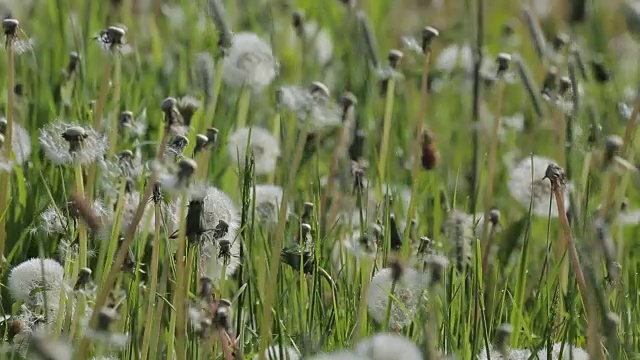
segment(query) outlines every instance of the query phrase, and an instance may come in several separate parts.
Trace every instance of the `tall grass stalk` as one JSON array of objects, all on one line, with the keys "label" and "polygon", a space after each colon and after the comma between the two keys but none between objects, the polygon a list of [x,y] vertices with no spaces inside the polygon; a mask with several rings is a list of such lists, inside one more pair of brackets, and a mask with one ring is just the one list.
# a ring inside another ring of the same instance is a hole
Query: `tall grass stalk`
[{"label": "tall grass stalk", "polygon": [[[428,75],[430,64],[431,52],[430,48],[425,48],[422,65],[420,92],[420,109],[414,125],[415,132],[413,141],[412,154],[413,158],[411,170],[411,196],[407,213],[407,219],[410,221],[415,218],[416,202],[418,198],[418,190],[422,151],[423,142],[424,122],[427,116],[428,88]],[[404,231],[403,238],[403,246],[408,243],[411,230],[411,226],[407,226]]]},{"label": "tall grass stalk", "polygon": [[[114,261],[105,279],[101,284],[100,290],[97,295],[94,308],[98,310],[104,306],[115,283],[121,268],[127,256],[129,249],[135,238],[136,230],[144,214],[145,208],[151,196],[158,176],[157,171],[154,170],[139,200],[138,206],[130,224],[126,231],[124,238],[119,248]],[[89,339],[85,337],[80,344],[78,350],[75,354],[75,359],[79,360],[83,360],[87,358],[89,354],[90,343]],[[165,129],[156,157],[157,160],[161,160],[166,150],[168,140],[170,133],[170,129]],[[95,328],[97,324],[98,320],[99,311],[94,311],[89,323],[89,328]]]},{"label": "tall grass stalk", "polygon": [[[146,313],[144,320],[145,323],[143,337],[141,348],[141,359],[146,359],[149,351],[149,345],[153,327],[154,320],[156,317],[154,315],[156,308],[156,295],[158,283],[159,252],[160,248],[161,215],[161,207],[159,203],[154,204],[154,219],[155,225],[152,243],[152,254],[149,272],[150,276],[148,291],[147,296],[148,294]],[[164,267],[168,266],[165,262]]]},{"label": "tall grass stalk", "polygon": [[112,105],[112,114],[109,123],[109,140],[108,159],[112,159],[116,152],[118,141],[118,125],[120,108],[121,86],[121,56],[114,54],[113,59],[113,91],[111,107]]},{"label": "tall grass stalk", "polygon": [[[289,173],[287,179],[287,184],[283,192],[282,200],[278,212],[278,222],[272,243],[271,252],[272,258],[269,264],[268,272],[262,276],[265,280],[263,287],[265,293],[263,307],[262,321],[260,335],[260,347],[261,351],[260,360],[266,360],[264,349],[267,348],[271,338],[271,328],[273,320],[272,308],[275,302],[278,287],[276,286],[281,259],[279,255],[282,248],[283,241],[285,236],[285,230],[286,216],[289,203],[296,184],[296,174],[301,162],[307,137],[309,133],[309,125],[305,123],[301,126],[292,159],[290,163]],[[267,287],[266,284],[272,284]]]},{"label": "tall grass stalk", "polygon": [[[488,236],[490,223],[489,219],[493,204],[495,173],[497,171],[498,159],[498,145],[500,141],[499,137],[499,133],[505,85],[505,81],[499,81],[496,97],[496,105],[494,121],[493,121],[489,146],[487,177],[486,182],[484,200],[485,206],[482,223],[482,254],[488,254],[491,246],[490,238]],[[485,274],[487,269],[483,269]]]},{"label": "tall grass stalk", "polygon": [[473,76],[472,97],[472,167],[469,188],[471,189],[470,200],[470,209],[471,213],[475,213],[477,208],[479,189],[480,164],[481,160],[479,135],[478,131],[480,123],[481,87],[481,67],[483,59],[484,36],[485,28],[484,14],[485,8],[484,0],[476,0],[475,4],[476,20],[474,58]]},{"label": "tall grass stalk", "polygon": [[188,193],[185,187],[181,196],[182,201],[179,213],[179,217],[181,220],[179,227],[176,266],[176,284],[174,297],[172,302],[176,308],[176,311],[172,313],[169,330],[170,338],[168,346],[168,354],[172,356],[174,337],[171,335],[174,334],[174,325],[176,334],[175,339],[175,356],[179,359],[186,357],[186,293],[188,288],[186,283],[187,277],[185,273],[186,251],[187,246],[186,239],[186,214],[188,201]]},{"label": "tall grass stalk", "polygon": [[237,118],[235,126],[236,129],[241,129],[247,126],[249,108],[251,100],[251,88],[244,86],[239,95],[237,111]]},{"label": "tall grass stalk", "polygon": [[396,80],[392,77],[388,79],[388,81],[383,122],[383,131],[379,154],[378,170],[379,186],[385,183],[386,176],[387,160],[388,156],[392,122],[395,93]]},{"label": "tall grass stalk", "polygon": [[[87,227],[83,220],[78,221],[79,243],[79,269],[86,268],[88,260],[88,240]],[[82,168],[80,164],[75,164],[75,185],[76,191],[80,196],[84,196],[85,192],[83,180]]]},{"label": "tall grass stalk", "polygon": [[[15,98],[14,87],[15,89],[15,67],[13,45],[15,34],[8,34],[6,40],[6,44],[5,48],[7,56],[7,111],[6,115],[7,123],[6,127],[3,154],[5,161],[11,161],[12,157],[13,127],[14,118]],[[6,231],[6,222],[8,214],[11,191],[11,171],[3,171],[0,175],[0,269],[3,269],[4,253],[4,248],[7,234]]]}]

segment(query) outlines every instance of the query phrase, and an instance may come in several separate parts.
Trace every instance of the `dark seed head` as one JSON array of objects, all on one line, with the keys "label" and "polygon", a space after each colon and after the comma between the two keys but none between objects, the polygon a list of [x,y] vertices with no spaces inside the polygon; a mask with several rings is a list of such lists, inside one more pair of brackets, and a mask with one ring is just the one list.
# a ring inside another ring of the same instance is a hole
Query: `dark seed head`
[{"label": "dark seed head", "polygon": [[178,172],[178,177],[184,180],[185,180],[191,177],[195,172],[197,168],[197,163],[192,159],[186,158],[182,158],[178,164],[179,171]]},{"label": "dark seed head", "polygon": [[133,112],[129,111],[123,111],[120,116],[120,125],[123,126],[128,126],[132,125],[134,120],[134,116]]},{"label": "dark seed head", "polygon": [[295,10],[292,15],[293,25],[296,30],[299,36],[300,36],[304,35],[303,31],[304,23],[304,15],[302,11],[300,10]]},{"label": "dark seed head", "polygon": [[435,38],[439,37],[439,32],[436,28],[429,26],[427,26],[423,28],[422,33],[422,44],[421,42],[423,53],[425,53],[426,54],[430,49],[431,44]]},{"label": "dark seed head", "polygon": [[2,25],[5,36],[9,37],[13,37],[17,36],[17,30],[19,26],[19,21],[15,19],[4,19]]},{"label": "dark seed head", "polygon": [[490,223],[494,226],[497,226],[500,222],[500,211],[497,209],[492,209],[489,214],[489,219]]},{"label": "dark seed head", "polygon": [[389,51],[388,55],[388,59],[390,67],[394,69],[397,69],[399,63],[403,57],[404,55],[401,50],[393,49]]},{"label": "dark seed head", "polygon": [[169,112],[176,107],[177,103],[177,101],[176,99],[172,97],[167,97],[169,98],[164,99],[161,105],[161,108],[164,113]]},{"label": "dark seed head", "polygon": [[213,287],[213,282],[210,278],[206,277],[201,277],[200,280],[200,290],[199,297],[204,300],[209,298],[213,295],[214,285]]},{"label": "dark seed head", "polygon": [[611,77],[611,73],[607,68],[602,57],[599,56],[591,61],[593,75],[596,81],[601,84],[610,81]]},{"label": "dark seed head", "polygon": [[98,319],[97,330],[103,332],[109,332],[109,328],[112,323],[117,319],[117,313],[115,309],[110,307],[106,307],[99,311]]},{"label": "dark seed head", "polygon": [[615,156],[619,156],[621,149],[623,145],[623,140],[620,136],[616,135],[608,135],[605,140],[605,161],[611,161]]},{"label": "dark seed head", "polygon": [[404,266],[398,259],[394,258],[391,258],[389,262],[389,267],[391,271],[392,280],[395,282],[399,280],[400,280],[403,275],[405,270]]},{"label": "dark seed head", "polygon": [[213,128],[208,128],[206,131],[206,135],[208,139],[209,143],[207,144],[212,147],[216,145],[218,139],[219,131],[217,128],[215,128],[211,127]]},{"label": "dark seed head", "polygon": [[0,132],[1,134],[5,134],[6,133],[7,119],[3,117],[1,117],[0,120]]},{"label": "dark seed head", "polygon": [[496,334],[496,346],[501,353],[506,353],[510,342],[511,335],[513,332],[513,327],[509,324],[503,324],[498,327]]},{"label": "dark seed head", "polygon": [[345,111],[350,108],[357,105],[358,101],[356,96],[352,93],[350,92],[346,92],[342,95],[341,100],[341,102],[343,107],[343,111]]},{"label": "dark seed head", "polygon": [[124,37],[126,33],[125,29],[121,27],[115,26],[109,26],[106,31],[108,38],[113,45],[121,45],[123,42]]},{"label": "dark seed head", "polygon": [[558,77],[557,70],[555,67],[551,67],[547,73],[547,74],[544,80],[542,90],[542,94],[547,96],[550,97],[556,89],[557,85]]},{"label": "dark seed head", "polygon": [[571,80],[568,76],[564,76],[560,78],[559,83],[559,88],[558,92],[560,97],[563,97],[568,93],[572,86]]},{"label": "dark seed head", "polygon": [[310,92],[313,96],[317,96],[321,98],[329,98],[331,94],[329,88],[323,83],[318,81],[314,81],[310,86]]},{"label": "dark seed head", "polygon": [[67,73],[68,75],[76,72],[78,65],[80,62],[80,57],[78,53],[74,51],[70,53],[69,57],[69,61],[67,67]]},{"label": "dark seed head", "polygon": [[133,151],[127,149],[122,151],[118,154],[118,156],[119,160],[124,161],[129,161],[133,159],[134,157]]},{"label": "dark seed head", "polygon": [[559,33],[554,39],[552,43],[552,47],[554,51],[558,52],[564,48],[569,42],[570,40],[569,36],[565,33]]},{"label": "dark seed head", "polygon": [[511,61],[511,55],[507,53],[500,53],[497,58],[498,70],[497,72],[499,76],[500,75],[504,73],[504,72],[508,70],[510,61]]},{"label": "dark seed head", "polygon": [[90,283],[91,279],[92,272],[91,269],[87,268],[84,268],[80,269],[77,281],[74,287],[74,290],[78,290],[84,288]]},{"label": "dark seed head", "polygon": [[303,210],[301,218],[302,223],[307,223],[311,221],[311,216],[312,218],[314,208],[314,204],[310,202],[305,202],[303,205]]},{"label": "dark seed head", "polygon": [[194,150],[195,154],[200,152],[206,148],[209,142],[209,140],[207,136],[203,134],[197,134],[196,137],[196,144]]},{"label": "dark seed head", "polygon": [[433,134],[429,130],[425,130],[422,135],[422,147],[421,160],[422,166],[424,170],[431,170],[435,168],[438,164],[439,160],[439,153],[436,146],[435,141]]},{"label": "dark seed head", "polygon": [[444,278],[444,275],[449,265],[449,261],[446,257],[438,255],[430,255],[427,259],[425,263],[431,275],[431,284],[437,284],[441,283]]},{"label": "dark seed head", "polygon": [[87,136],[86,132],[84,128],[79,126],[72,126],[68,128],[67,128],[63,134],[62,136],[65,140],[70,141],[79,139],[83,138]]}]

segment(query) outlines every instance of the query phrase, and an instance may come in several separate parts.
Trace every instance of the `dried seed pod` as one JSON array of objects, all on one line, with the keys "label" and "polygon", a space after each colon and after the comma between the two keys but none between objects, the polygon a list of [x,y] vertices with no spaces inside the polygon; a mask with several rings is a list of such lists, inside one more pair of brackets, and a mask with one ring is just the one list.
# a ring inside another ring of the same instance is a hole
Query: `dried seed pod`
[{"label": "dried seed pod", "polygon": [[511,55],[507,53],[500,53],[497,57],[497,64],[498,66],[497,75],[500,76],[506,72],[508,70],[511,59]]},{"label": "dried seed pod", "polygon": [[8,38],[13,38],[17,37],[18,30],[19,26],[19,22],[18,20],[9,18],[10,19],[4,19],[2,23],[3,31],[4,35]]},{"label": "dried seed pod", "polygon": [[432,41],[439,36],[439,31],[433,27],[429,26],[426,27],[422,29],[422,42],[421,44],[423,52],[424,53],[426,54],[430,49]]},{"label": "dried seed pod", "polygon": [[422,144],[421,161],[423,169],[427,170],[431,170],[435,168],[438,164],[439,158],[439,152],[438,152],[433,134],[428,130],[424,130],[422,136]]},{"label": "dried seed pod", "polygon": [[389,51],[388,56],[389,66],[394,69],[398,69],[397,68],[399,64],[404,55],[401,50],[393,49]]}]

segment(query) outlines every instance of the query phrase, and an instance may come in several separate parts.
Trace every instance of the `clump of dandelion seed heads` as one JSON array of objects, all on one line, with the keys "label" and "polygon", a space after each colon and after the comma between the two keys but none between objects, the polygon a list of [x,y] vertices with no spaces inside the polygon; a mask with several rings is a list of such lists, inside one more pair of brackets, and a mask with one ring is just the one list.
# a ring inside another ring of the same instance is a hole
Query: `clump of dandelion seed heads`
[{"label": "clump of dandelion seed heads", "polygon": [[[252,127],[240,129],[231,134],[228,139],[228,154],[230,158],[242,171],[245,166],[245,161],[250,153],[254,155],[255,169],[255,173],[259,175],[272,173],[276,169],[277,161],[281,154],[280,148],[277,139],[268,131],[259,127]],[[249,153],[247,155],[247,142]]]},{"label": "clump of dandelion seed heads", "polygon": [[[69,213],[69,209],[67,208],[58,207],[52,204],[47,207],[39,216],[38,229],[49,235],[54,234],[66,234],[69,230],[69,217],[67,216]],[[105,209],[104,205],[100,199],[95,199],[92,205],[93,212],[98,216],[103,216],[107,214],[107,209]],[[69,214],[71,215],[75,218],[75,214]]]},{"label": "clump of dandelion seed heads", "polygon": [[273,54],[272,47],[254,33],[243,32],[234,35],[232,45],[227,54],[223,60],[223,67],[222,78],[227,85],[238,88],[245,86],[249,87],[255,92],[260,92],[272,82],[278,73],[279,63]]},{"label": "clump of dandelion seed heads", "polygon": [[[259,220],[268,224],[274,224],[278,222],[278,214],[281,204],[283,196],[283,190],[280,186],[268,184],[259,184],[255,186],[255,197],[252,191],[252,201],[255,207],[255,212]],[[287,217],[289,213],[289,207],[287,204]]]},{"label": "clump of dandelion seed heads", "polygon": [[[295,348],[291,347],[285,347],[281,348],[276,345],[268,347],[265,352],[265,356],[267,360],[299,360],[301,357],[299,352]],[[256,355],[252,360],[259,360],[260,356]]]},{"label": "clump of dandelion seed heads", "polygon": [[[511,196],[519,203],[528,209],[531,205],[531,211],[533,215],[543,217],[551,216],[553,219],[559,216],[555,197],[552,193],[551,183],[548,179],[544,179],[547,167],[551,164],[556,164],[555,161],[545,157],[535,155],[531,157],[524,158],[513,167],[510,172],[510,177],[508,185]],[[569,209],[569,196],[567,191],[564,191],[564,198],[565,207]]]},{"label": "clump of dandelion seed heads", "polygon": [[355,351],[371,360],[395,360],[400,355],[403,360],[420,360],[423,358],[421,352],[414,342],[404,336],[388,333],[377,334],[363,340],[357,344]]},{"label": "clump of dandelion seed heads", "polygon": [[369,360],[369,358],[361,355],[354,352],[348,351],[335,351],[337,352],[323,353],[319,354],[309,358],[309,360]]},{"label": "clump of dandelion seed heads", "polygon": [[[55,165],[76,164],[84,165],[94,162],[104,155],[108,147],[108,143],[106,137],[89,127],[65,122],[57,121],[46,126],[40,130],[39,138],[39,142],[47,158]],[[77,137],[69,140],[65,139],[65,134],[71,130],[77,131]]]},{"label": "clump of dandelion seed heads", "polygon": [[379,324],[384,324],[386,320],[387,307],[390,300],[392,301],[389,322],[390,328],[398,330],[406,327],[412,322],[427,282],[425,275],[413,269],[408,268],[404,269],[400,277],[396,280],[393,295],[398,301],[389,297],[394,283],[394,270],[387,268],[379,271],[372,279],[367,295],[367,303],[370,316]]},{"label": "clump of dandelion seed heads", "polygon": [[547,355],[547,350],[545,347],[538,352],[537,357],[540,360],[559,360],[562,353],[562,359],[581,360],[586,360],[590,359],[589,355],[584,349],[580,348],[574,346],[569,344],[555,343],[553,346],[550,359]]}]

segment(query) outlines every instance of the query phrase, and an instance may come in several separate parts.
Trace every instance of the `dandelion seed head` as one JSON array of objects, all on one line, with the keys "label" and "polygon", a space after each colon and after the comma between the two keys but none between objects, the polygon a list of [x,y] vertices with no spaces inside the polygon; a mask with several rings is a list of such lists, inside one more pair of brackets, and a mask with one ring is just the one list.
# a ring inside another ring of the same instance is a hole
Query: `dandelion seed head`
[{"label": "dandelion seed head", "polygon": [[58,121],[46,126],[40,130],[39,138],[39,142],[47,157],[54,165],[76,164],[85,165],[94,162],[104,155],[108,147],[107,138],[89,127],[83,127],[75,124]]},{"label": "dandelion seed head", "polygon": [[387,333],[385,334],[376,334],[359,342],[356,346],[356,352],[372,360],[394,360],[400,357],[404,360],[420,360],[423,358],[421,352],[414,342],[404,336]]},{"label": "dandelion seed head", "polygon": [[471,47],[469,44],[458,45],[450,45],[441,50],[435,62],[434,67],[439,70],[446,72],[450,72],[459,67],[468,72],[473,71],[473,55]]},{"label": "dandelion seed head", "polygon": [[40,219],[39,224],[39,228],[47,234],[63,234],[67,232],[67,218],[61,212],[62,210],[57,208],[53,205],[49,205],[39,216]]},{"label": "dandelion seed head", "polygon": [[272,173],[275,171],[278,159],[281,153],[278,141],[271,133],[264,129],[259,127],[252,127],[240,129],[231,134],[228,139],[228,154],[231,160],[239,167],[241,171],[245,168],[245,163],[247,156],[247,143],[249,143],[248,149],[254,157],[255,165],[255,173],[259,175]]},{"label": "dandelion seed head", "polygon": [[[392,300],[389,324],[392,329],[400,330],[411,324],[416,313],[426,282],[425,276],[413,269],[404,269],[400,277],[395,284],[393,295],[399,301]],[[390,267],[379,271],[372,279],[367,295],[367,303],[370,316],[379,324],[384,324],[386,320],[386,312],[388,304],[390,300],[389,296],[394,282],[393,277],[394,272]]]},{"label": "dandelion seed head", "polygon": [[[529,350],[521,349],[512,349],[508,351],[508,358],[505,359],[500,352],[491,346],[489,349],[490,359],[495,360],[528,360],[532,354]],[[478,355],[478,360],[486,360],[488,359],[486,350],[483,349]]]},{"label": "dandelion seed head", "polygon": [[136,137],[140,137],[145,135],[147,129],[146,118],[146,108],[141,111],[141,113],[137,117],[130,111],[124,111],[120,116],[120,127],[125,133],[129,133]]},{"label": "dandelion seed head", "polygon": [[455,210],[450,212],[444,224],[444,235],[452,243],[453,251],[453,256],[459,271],[461,271],[470,264],[473,252],[472,251],[472,245],[475,239],[473,216],[460,211]]},{"label": "dandelion seed head", "polygon": [[[305,40],[310,46],[316,57],[317,62],[321,66],[326,66],[332,60],[334,47],[331,35],[326,29],[320,27],[318,23],[314,21],[304,21],[302,32]],[[299,37],[295,30],[294,31],[289,32],[289,43],[293,44],[298,41]]]},{"label": "dandelion seed head", "polygon": [[[26,129],[19,124],[14,122],[12,126],[12,142],[13,162],[19,165],[25,163],[29,158],[31,154],[32,150],[31,138],[29,134]],[[6,118],[2,117],[0,120],[0,133],[5,136],[6,126]]]},{"label": "dandelion seed head", "polygon": [[[531,210],[533,215],[543,217],[551,216],[553,218],[558,217],[557,207],[555,198],[552,194],[551,184],[548,179],[542,180],[549,164],[555,164],[555,161],[545,157],[535,155],[531,158],[528,157],[521,160],[510,170],[510,177],[508,185],[511,196],[519,203],[528,209],[531,204]],[[569,195],[565,190],[564,199],[565,205],[568,210],[569,204]]]},{"label": "dandelion seed head", "polygon": [[196,98],[189,95],[187,95],[182,97],[178,100],[176,105],[180,113],[183,117],[186,126],[190,126],[193,116],[196,112],[196,111],[202,107],[202,102]]},{"label": "dandelion seed head", "polygon": [[[278,221],[278,211],[282,202],[283,190],[280,186],[267,184],[260,184],[255,186],[255,196],[253,199],[256,214],[259,220],[269,224],[276,224]],[[287,217],[289,213],[289,209],[287,209]],[[253,191],[251,195],[253,198]]]},{"label": "dandelion seed head", "polygon": [[[133,222],[135,214],[139,205],[140,197],[140,193],[137,191],[133,191],[125,194],[121,199],[123,202],[122,213],[120,214],[119,225],[119,234],[124,234]],[[136,228],[136,232],[140,233],[146,230],[150,233],[153,233],[155,229],[154,212],[154,206],[152,202],[148,202],[145,206],[143,216],[141,221]],[[116,211],[117,201],[112,208],[113,210],[107,214],[107,219],[102,236],[105,239],[110,239],[112,230],[116,222]]]},{"label": "dandelion seed head", "polygon": [[342,107],[329,97],[328,90],[324,84],[315,82],[309,89],[295,85],[282,86],[278,91],[280,105],[289,111],[296,113],[299,121],[308,124],[313,129],[318,130],[323,128],[336,126],[342,124]]},{"label": "dandelion seed head", "polygon": [[354,352],[348,351],[335,351],[337,352],[321,353],[309,358],[309,360],[369,360],[369,358],[361,355]]},{"label": "dandelion seed head", "polygon": [[44,304],[44,291],[49,295],[46,296],[56,296],[60,291],[62,286],[64,269],[61,264],[52,259],[47,259],[33,258],[22,263],[13,268],[8,278],[8,286],[11,296],[18,301],[27,301],[35,299],[39,299],[36,303]]},{"label": "dandelion seed head", "polygon": [[555,343],[553,346],[551,359],[547,358],[547,350],[548,349],[544,348],[540,350],[537,355],[539,360],[550,360],[560,359],[560,355],[562,354],[562,359],[581,360],[587,360],[590,358],[588,354],[584,349],[580,348],[574,346],[569,344]]},{"label": "dandelion seed head", "polygon": [[278,73],[279,65],[277,60],[274,56],[270,45],[253,33],[242,32],[234,35],[232,45],[223,60],[223,68],[222,77],[227,85],[238,88],[245,86],[249,87],[255,92],[260,92],[272,82]]},{"label": "dandelion seed head", "polygon": [[[283,347],[281,350],[280,346],[274,345],[267,348],[265,352],[265,356],[267,360],[299,360],[301,357],[299,352],[295,348],[291,347]],[[257,355],[252,360],[258,360],[261,356]]]}]

